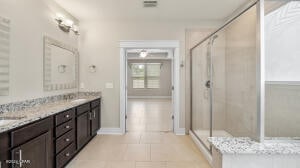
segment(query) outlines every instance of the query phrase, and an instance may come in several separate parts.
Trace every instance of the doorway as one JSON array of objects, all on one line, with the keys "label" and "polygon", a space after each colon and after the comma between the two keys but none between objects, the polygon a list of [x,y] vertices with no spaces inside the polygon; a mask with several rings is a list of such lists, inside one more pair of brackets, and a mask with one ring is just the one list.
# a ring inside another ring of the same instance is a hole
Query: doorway
[{"label": "doorway", "polygon": [[161,132],[168,132],[173,131],[173,114],[172,103],[173,88],[172,90],[173,82],[173,49],[130,49],[126,50],[127,66],[127,74],[126,78],[127,92],[126,128],[127,132],[145,131],[148,132],[156,131]]},{"label": "doorway", "polygon": [[121,58],[120,71],[121,75],[120,92],[120,122],[122,133],[126,133],[126,131],[171,131],[177,134],[181,134],[179,127],[179,112],[180,106],[179,101],[179,41],[122,41],[120,44],[120,54]]}]

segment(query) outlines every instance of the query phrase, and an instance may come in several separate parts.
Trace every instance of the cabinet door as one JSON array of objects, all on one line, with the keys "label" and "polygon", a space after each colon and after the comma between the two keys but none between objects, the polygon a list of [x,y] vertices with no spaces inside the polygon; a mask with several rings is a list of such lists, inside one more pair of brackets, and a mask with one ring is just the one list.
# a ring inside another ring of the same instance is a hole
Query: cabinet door
[{"label": "cabinet door", "polygon": [[89,112],[85,112],[87,113],[84,113],[79,116],[77,116],[77,148],[78,149],[82,148],[89,140],[91,138],[90,133],[90,123],[91,113]]},{"label": "cabinet door", "polygon": [[12,156],[12,160],[17,161],[17,163],[13,164],[13,168],[23,168],[21,167],[28,168],[51,168],[52,166],[52,159],[53,161],[51,146],[52,148],[51,141],[51,135],[50,131],[47,132],[31,140],[24,144],[17,147],[12,150],[11,149]]},{"label": "cabinet door", "polygon": [[91,128],[91,133],[92,135],[96,135],[98,130],[99,130],[100,126],[100,108],[98,105],[96,108],[92,109],[92,113]]},{"label": "cabinet door", "polygon": [[0,168],[8,168],[9,166],[9,164],[5,161],[10,160],[10,153],[9,149],[10,141],[9,134],[7,133],[4,133],[0,134]]}]

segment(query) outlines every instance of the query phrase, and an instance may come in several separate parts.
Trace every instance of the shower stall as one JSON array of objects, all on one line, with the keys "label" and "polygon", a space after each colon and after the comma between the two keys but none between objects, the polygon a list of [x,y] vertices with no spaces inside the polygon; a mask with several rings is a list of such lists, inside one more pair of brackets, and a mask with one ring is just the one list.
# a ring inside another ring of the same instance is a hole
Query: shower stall
[{"label": "shower stall", "polygon": [[190,50],[191,80],[191,132],[202,144],[209,152],[212,149],[207,141],[207,137],[249,137],[257,141],[262,141],[272,139],[287,139],[300,137],[300,125],[295,123],[300,123],[300,48],[300,2],[296,0],[260,0],[254,2],[241,10],[241,12],[216,31],[206,38],[202,40]]}]

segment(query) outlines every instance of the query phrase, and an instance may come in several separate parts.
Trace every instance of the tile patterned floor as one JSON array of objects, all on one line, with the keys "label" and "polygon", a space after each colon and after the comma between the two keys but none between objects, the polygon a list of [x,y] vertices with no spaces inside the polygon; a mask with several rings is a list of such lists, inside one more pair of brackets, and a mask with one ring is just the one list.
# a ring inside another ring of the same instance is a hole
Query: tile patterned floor
[{"label": "tile patterned floor", "polygon": [[127,131],[172,131],[173,127],[172,118],[172,104],[171,99],[128,99],[128,103],[127,122],[126,128],[127,126]]},{"label": "tile patterned floor", "polygon": [[[170,132],[162,132],[167,127],[158,127],[154,130],[148,129],[146,125],[143,129],[134,129],[123,135],[98,135],[68,164],[67,168],[210,168],[210,166],[202,154],[195,145],[189,136],[177,136]],[[167,109],[167,102],[161,102],[156,105],[153,102],[143,103],[148,106],[144,110],[142,115],[133,110],[132,113],[132,120],[139,120],[138,128],[144,123],[145,125],[150,122],[142,122],[148,120],[145,116],[152,116],[152,118],[157,118],[159,113],[146,113],[150,109],[158,109],[157,111]],[[141,101],[136,108],[142,108]],[[151,123],[161,122],[150,119]],[[140,116],[140,118],[134,115],[133,112]]]}]

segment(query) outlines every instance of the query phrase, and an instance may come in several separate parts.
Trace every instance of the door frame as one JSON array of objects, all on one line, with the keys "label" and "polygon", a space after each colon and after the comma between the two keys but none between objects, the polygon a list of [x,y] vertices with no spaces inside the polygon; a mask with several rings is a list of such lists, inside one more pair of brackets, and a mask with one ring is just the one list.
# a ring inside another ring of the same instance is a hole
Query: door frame
[{"label": "door frame", "polygon": [[174,118],[173,122],[174,124],[173,129],[175,134],[181,135],[185,133],[184,129],[179,127],[180,119],[180,59],[179,48],[180,44],[179,40],[128,40],[124,41],[120,41],[120,123],[121,133],[124,134],[126,133],[126,125],[127,91],[127,66],[126,49],[134,49],[139,48],[143,49],[160,48],[173,49],[174,53],[173,60],[173,84],[174,88],[172,96],[173,105],[172,109],[173,109]]}]

